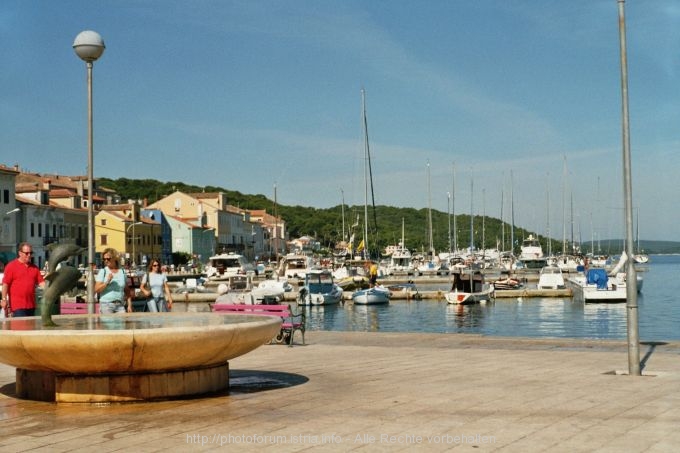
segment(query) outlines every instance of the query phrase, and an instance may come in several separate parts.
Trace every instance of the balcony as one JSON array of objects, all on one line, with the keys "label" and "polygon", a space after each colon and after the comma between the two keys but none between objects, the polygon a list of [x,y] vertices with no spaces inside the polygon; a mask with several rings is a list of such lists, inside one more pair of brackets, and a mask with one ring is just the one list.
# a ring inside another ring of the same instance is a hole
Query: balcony
[{"label": "balcony", "polygon": [[44,236],[43,239],[43,245],[45,246],[52,243],[59,243],[59,238],[55,236]]}]

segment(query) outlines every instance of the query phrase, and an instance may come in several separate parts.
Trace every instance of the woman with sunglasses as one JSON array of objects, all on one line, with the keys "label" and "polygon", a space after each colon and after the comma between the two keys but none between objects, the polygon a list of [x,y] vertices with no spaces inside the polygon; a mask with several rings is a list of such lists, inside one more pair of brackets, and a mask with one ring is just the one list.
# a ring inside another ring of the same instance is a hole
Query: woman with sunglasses
[{"label": "woman with sunglasses", "polygon": [[160,263],[156,260],[151,260],[151,264],[149,265],[147,274],[143,275],[140,289],[146,297],[150,297],[147,303],[150,312],[164,312],[171,311],[173,302],[171,292],[168,283],[167,276],[161,272]]},{"label": "woman with sunglasses", "polygon": [[[132,292],[124,271],[119,266],[119,256],[117,250],[110,248],[106,248],[103,253],[104,266],[98,273],[95,280],[95,292],[99,295],[100,311],[101,314],[108,314],[125,312],[127,306],[127,312],[132,312]],[[126,305],[124,301],[127,301]]]}]

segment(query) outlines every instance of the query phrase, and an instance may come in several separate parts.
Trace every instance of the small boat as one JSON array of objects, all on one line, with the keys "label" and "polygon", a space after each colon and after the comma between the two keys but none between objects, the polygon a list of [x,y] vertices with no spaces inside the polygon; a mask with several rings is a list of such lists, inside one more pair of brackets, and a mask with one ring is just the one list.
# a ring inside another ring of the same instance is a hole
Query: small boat
[{"label": "small boat", "polygon": [[495,288],[493,284],[485,283],[483,273],[477,270],[466,270],[452,273],[453,281],[451,291],[445,294],[445,298],[449,304],[470,304],[484,302],[493,300]]},{"label": "small boat", "polygon": [[220,283],[217,289],[218,295],[214,303],[225,304],[237,304],[254,305],[259,303],[255,298],[252,292],[251,279],[247,276],[232,276],[227,279],[225,283]]},{"label": "small boat", "polygon": [[515,290],[519,289],[523,286],[522,282],[516,279],[509,277],[497,280],[492,283],[495,290]]},{"label": "small boat", "polygon": [[342,288],[334,283],[333,276],[329,270],[324,269],[322,270],[316,269],[306,273],[304,286],[300,291],[298,295],[298,303],[302,305],[332,305],[337,304],[342,300],[343,292]]},{"label": "small boat", "polygon": [[619,303],[626,302],[627,298],[627,290],[625,278],[625,273],[618,273],[613,277],[609,277],[605,269],[599,268],[592,268],[585,272],[571,278],[567,281],[574,292],[574,296],[577,300],[581,300],[585,303]]},{"label": "small boat", "polygon": [[285,292],[292,292],[293,286],[285,279],[267,279],[259,283],[257,287],[253,288],[251,292],[255,298],[259,303],[278,303],[284,300]]},{"label": "small boat", "polygon": [[544,266],[541,270],[537,287],[539,289],[565,289],[565,283],[562,272],[561,268],[557,266]]},{"label": "small boat", "polygon": [[[368,220],[368,192],[369,186],[373,192],[372,174],[369,170],[371,165],[370,162],[370,152],[366,114],[365,101],[365,93],[362,88],[362,118],[364,133],[364,151],[365,155],[364,168],[365,185],[364,222],[363,240],[360,244],[365,262],[363,267],[367,271],[373,264],[370,259],[369,235]],[[355,291],[352,295],[353,303],[359,305],[373,305],[389,303],[391,295],[389,290],[385,287],[380,285],[376,285],[368,288]],[[375,211],[375,206],[373,203],[373,208]]]},{"label": "small boat", "polygon": [[403,299],[404,295],[406,299],[415,299],[420,300],[422,297],[417,288],[416,284],[410,281],[406,283],[395,284],[387,286],[388,290],[393,294],[391,295],[399,294]]},{"label": "small boat", "polygon": [[372,305],[385,304],[389,303],[391,295],[389,289],[381,285],[370,288],[356,291],[352,294],[353,303],[357,305]]}]

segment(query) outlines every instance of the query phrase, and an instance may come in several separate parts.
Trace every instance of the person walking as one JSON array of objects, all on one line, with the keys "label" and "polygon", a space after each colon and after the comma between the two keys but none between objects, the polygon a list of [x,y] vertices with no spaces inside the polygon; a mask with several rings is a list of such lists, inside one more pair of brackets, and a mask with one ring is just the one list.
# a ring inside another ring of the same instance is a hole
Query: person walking
[{"label": "person walking", "polygon": [[142,277],[141,290],[145,296],[150,298],[147,303],[150,312],[164,312],[171,311],[173,302],[172,295],[168,283],[167,276],[161,272],[160,263],[156,260],[151,260],[151,263],[146,274]]},{"label": "person walking", "polygon": [[101,314],[108,314],[125,312],[127,306],[127,312],[132,312],[132,290],[129,285],[124,270],[120,268],[120,260],[118,252],[114,249],[106,248],[103,253],[104,266],[98,273],[95,280],[96,281],[94,291],[99,295],[100,311]]},{"label": "person walking", "polygon": [[2,280],[2,298],[0,304],[1,309],[5,311],[6,316],[21,317],[35,315],[36,299],[36,285],[44,289],[45,283],[44,279],[38,267],[32,263],[31,258],[33,254],[32,246],[29,243],[23,242],[19,245],[17,258],[6,265],[4,270],[4,274]]}]

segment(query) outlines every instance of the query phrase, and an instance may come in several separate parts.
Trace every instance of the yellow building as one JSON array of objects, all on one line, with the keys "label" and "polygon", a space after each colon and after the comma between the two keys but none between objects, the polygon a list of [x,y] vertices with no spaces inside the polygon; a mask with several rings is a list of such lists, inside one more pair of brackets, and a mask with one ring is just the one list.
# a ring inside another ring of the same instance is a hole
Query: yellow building
[{"label": "yellow building", "polygon": [[131,205],[120,205],[120,210],[108,209],[99,211],[95,217],[95,249],[97,256],[96,261],[100,262],[101,253],[107,248],[112,248],[119,252],[122,259],[121,265],[132,264],[138,265],[146,262],[151,257],[152,243],[152,227],[157,223],[138,217],[139,221],[132,221],[133,207],[128,214],[125,207]]}]

